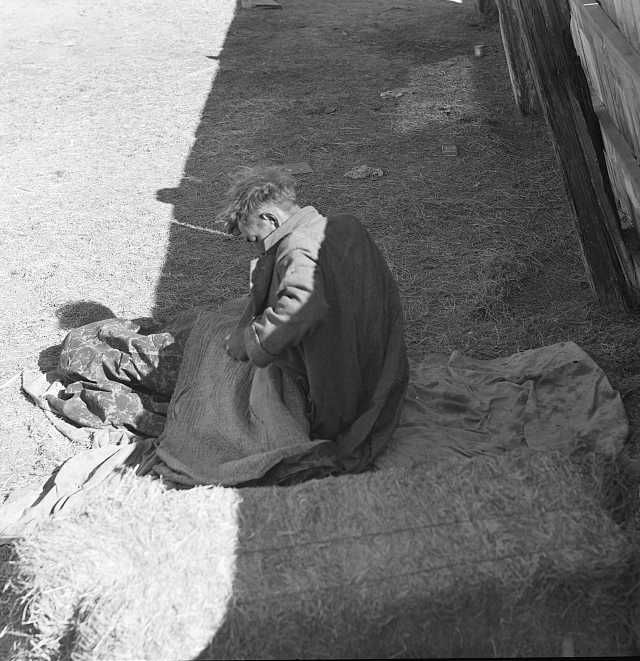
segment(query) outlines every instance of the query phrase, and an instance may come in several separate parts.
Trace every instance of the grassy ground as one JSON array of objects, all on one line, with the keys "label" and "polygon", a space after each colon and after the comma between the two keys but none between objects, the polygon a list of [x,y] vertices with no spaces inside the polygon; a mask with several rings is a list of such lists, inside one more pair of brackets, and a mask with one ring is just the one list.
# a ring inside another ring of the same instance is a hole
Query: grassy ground
[{"label": "grassy ground", "polygon": [[6,0],[0,8],[3,31],[0,107],[5,158],[1,164],[2,253],[0,281],[4,295],[0,329],[0,491],[43,475],[74,450],[20,394],[16,376],[23,367],[50,366],[56,350],[46,350],[61,341],[67,326],[89,318],[93,309],[78,301],[96,301],[120,316],[149,315],[155,303],[155,285],[162,270],[168,239],[171,208],[156,199],[156,190],[179,182],[203,105],[219,63],[206,57],[219,52],[235,8],[235,0],[181,4],[160,0],[78,3],[73,0]]},{"label": "grassy ground", "polygon": [[[300,177],[300,198],[326,213],[349,210],[359,215],[384,250],[403,291],[411,356],[458,349],[479,357],[491,357],[563,340],[575,340],[593,356],[624,394],[634,429],[640,419],[640,365],[636,315],[610,315],[595,304],[584,274],[572,218],[543,119],[519,117],[513,106],[498,31],[483,22],[470,5],[438,0],[282,0],[283,10],[237,10],[231,0],[174,4],[161,0],[83,5],[67,0],[8,0],[0,10],[7,32],[0,103],[5,116],[3,176],[3,256],[0,272],[5,301],[0,328],[0,492],[45,474],[74,450],[20,394],[17,375],[23,367],[52,367],[65,328],[95,318],[98,303],[119,316],[166,315],[180,309],[245,292],[248,252],[239,242],[172,224],[173,220],[211,228],[230,171],[241,164],[309,161],[315,172]],[[345,171],[362,163],[385,170],[382,178],[356,181],[343,177]],[[382,90],[403,89],[398,98],[381,99]],[[458,156],[444,155],[442,145],[456,144]],[[474,58],[475,44],[484,44],[484,57]]]}]

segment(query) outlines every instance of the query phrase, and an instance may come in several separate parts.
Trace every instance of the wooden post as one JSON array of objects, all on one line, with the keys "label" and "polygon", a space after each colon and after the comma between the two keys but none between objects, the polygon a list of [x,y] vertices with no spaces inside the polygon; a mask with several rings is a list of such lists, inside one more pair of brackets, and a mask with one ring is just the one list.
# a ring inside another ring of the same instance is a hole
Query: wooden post
[{"label": "wooden post", "polygon": [[534,85],[526,52],[523,46],[518,19],[515,14],[510,0],[495,0],[498,8],[500,29],[511,84],[516,105],[523,115],[535,113],[538,109],[537,93]]},{"label": "wooden post", "polygon": [[567,191],[575,213],[575,220],[587,273],[593,289],[600,303],[612,309],[637,306],[640,301],[640,286],[633,276],[633,267],[621,234],[618,216],[612,201],[611,187],[604,162],[599,125],[592,106],[588,85],[573,44],[569,24],[569,8],[566,0],[511,0],[512,8],[518,20],[523,43],[529,59],[532,75],[543,112],[549,127]]}]

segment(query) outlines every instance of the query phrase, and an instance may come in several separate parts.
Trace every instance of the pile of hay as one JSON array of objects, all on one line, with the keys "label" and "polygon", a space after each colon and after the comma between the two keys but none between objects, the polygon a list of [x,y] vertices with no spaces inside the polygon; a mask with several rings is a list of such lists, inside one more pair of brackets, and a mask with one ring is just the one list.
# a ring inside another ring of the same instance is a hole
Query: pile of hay
[{"label": "pile of hay", "polygon": [[243,493],[243,514],[233,608],[204,658],[426,657],[559,656],[568,639],[577,655],[604,655],[628,652],[632,645],[627,627],[631,570],[631,547],[624,534],[601,509],[594,496],[597,485],[580,477],[571,461],[559,455],[519,453],[492,459],[457,460],[430,470],[380,473],[307,484],[288,490],[255,490]]},{"label": "pile of hay", "polygon": [[26,615],[32,627],[31,639],[18,639],[25,658],[120,659],[268,658],[559,655],[567,641],[580,656],[627,653],[631,643],[626,625],[631,579],[631,546],[623,533],[600,507],[584,477],[561,455],[521,452],[494,458],[456,459],[437,466],[331,478],[283,488],[163,490],[156,482],[130,479],[92,494],[83,511],[42,525],[31,538],[18,544],[14,599],[26,598]]},{"label": "pile of hay", "polygon": [[42,524],[33,536],[16,545],[13,576],[8,591],[13,599],[14,659],[56,659],[153,660],[194,658],[199,653],[222,622],[232,590],[237,536],[237,509],[240,499],[232,489],[198,487],[188,491],[166,490],[160,482],[127,474],[123,479],[110,480],[91,491],[82,509]]}]

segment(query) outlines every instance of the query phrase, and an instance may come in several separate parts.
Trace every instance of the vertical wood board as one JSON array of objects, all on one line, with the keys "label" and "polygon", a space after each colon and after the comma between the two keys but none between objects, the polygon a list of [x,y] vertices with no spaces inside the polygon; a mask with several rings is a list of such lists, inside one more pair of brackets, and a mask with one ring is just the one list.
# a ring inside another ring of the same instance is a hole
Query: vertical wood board
[{"label": "vertical wood board", "polygon": [[551,132],[569,198],[575,211],[576,227],[580,238],[586,269],[598,298],[602,304],[619,307],[624,303],[636,307],[640,301],[640,276],[623,240],[607,170],[599,124],[592,105],[590,91],[570,33],[568,3],[555,0],[512,0],[512,6],[519,22],[523,41],[542,108]]},{"label": "vertical wood board", "polygon": [[588,78],[592,94],[606,107],[614,122],[634,153],[640,156],[640,55],[633,49],[620,31],[597,3],[580,0],[571,0],[572,10],[571,28],[574,42],[582,60],[583,67]]},{"label": "vertical wood board", "polygon": [[602,130],[610,176],[620,211],[622,229],[634,229],[636,233],[635,243],[640,245],[640,166],[623,137],[618,131],[605,106],[596,109]]},{"label": "vertical wood board", "polygon": [[[571,0],[572,10],[572,35],[590,85],[603,137],[604,154],[619,217],[623,238],[636,271],[640,274],[640,167],[637,160],[640,153],[640,58],[627,39],[605,12],[606,8],[585,0]],[[626,9],[632,4],[640,8],[640,2],[624,4]],[[613,2],[609,7],[615,9]]]},{"label": "vertical wood board", "polygon": [[613,21],[635,49],[640,53],[640,3],[636,0],[600,0],[600,5],[609,18]]},{"label": "vertical wood board", "polygon": [[499,14],[499,23],[509,76],[516,105],[522,114],[526,115],[536,112],[539,106],[530,68],[530,64],[525,51],[522,46],[522,40],[519,23],[517,17],[514,13],[510,0],[496,0]]}]

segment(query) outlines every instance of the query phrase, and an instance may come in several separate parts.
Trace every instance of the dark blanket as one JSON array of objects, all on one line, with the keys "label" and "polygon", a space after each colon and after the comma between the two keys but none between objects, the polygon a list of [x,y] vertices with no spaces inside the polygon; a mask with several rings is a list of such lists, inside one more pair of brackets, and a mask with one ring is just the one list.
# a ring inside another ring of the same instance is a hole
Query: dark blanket
[{"label": "dark blanket", "polygon": [[299,389],[290,377],[274,365],[263,368],[230,359],[224,348],[224,338],[234,327],[246,301],[239,300],[228,303],[220,309],[202,308],[180,316],[170,324],[161,327],[150,319],[134,320],[111,319],[93,323],[71,331],[64,341],[58,371],[63,387],[45,396],[50,410],[82,428],[113,430],[124,428],[133,434],[157,438],[154,460],[147,459],[146,466],[182,484],[255,484],[259,479],[272,484],[340,472],[332,441],[311,441],[305,413],[306,406]]},{"label": "dark blanket", "polygon": [[[229,359],[223,347],[223,337],[233,328],[244,302],[235,300],[218,310],[203,308],[182,316],[162,328],[149,320],[130,321],[111,319],[73,330],[65,340],[56,381],[50,383],[24,378],[24,387],[40,404],[70,421],[64,432],[90,430],[92,446],[152,437],[155,450],[146,467],[178,483],[238,485],[258,482],[283,483],[341,471],[332,441],[310,440],[304,401],[296,384],[274,365],[262,368]],[[451,356],[432,356],[413,366],[410,386],[390,446],[375,462],[376,468],[438,461],[452,454],[493,454],[524,446],[540,450],[595,451],[613,456],[622,448],[628,429],[624,406],[600,368],[576,344],[568,342],[526,351],[492,361],[474,360],[455,351]]]},{"label": "dark blanket", "polygon": [[[202,309],[193,311],[162,327],[148,320],[131,321],[112,319],[73,330],[64,342],[59,371],[47,374],[24,372],[23,389],[44,409],[55,427],[87,448],[66,461],[45,483],[14,494],[0,507],[0,541],[23,535],[35,521],[82,501],[85,491],[131,465],[163,476],[169,483],[185,485],[203,484],[242,485],[266,482],[283,484],[337,471],[331,441],[311,441],[301,392],[274,366],[263,369],[228,359],[221,340],[237,321],[240,303],[233,303],[220,310]],[[524,446],[537,451],[560,450],[567,454],[593,452],[613,457],[621,450],[629,429],[622,401],[596,363],[577,345],[568,341],[491,360],[475,360],[455,351],[451,356],[431,356],[412,366],[411,381],[391,443],[374,464],[376,469],[432,465],[459,455],[497,454]]]}]

